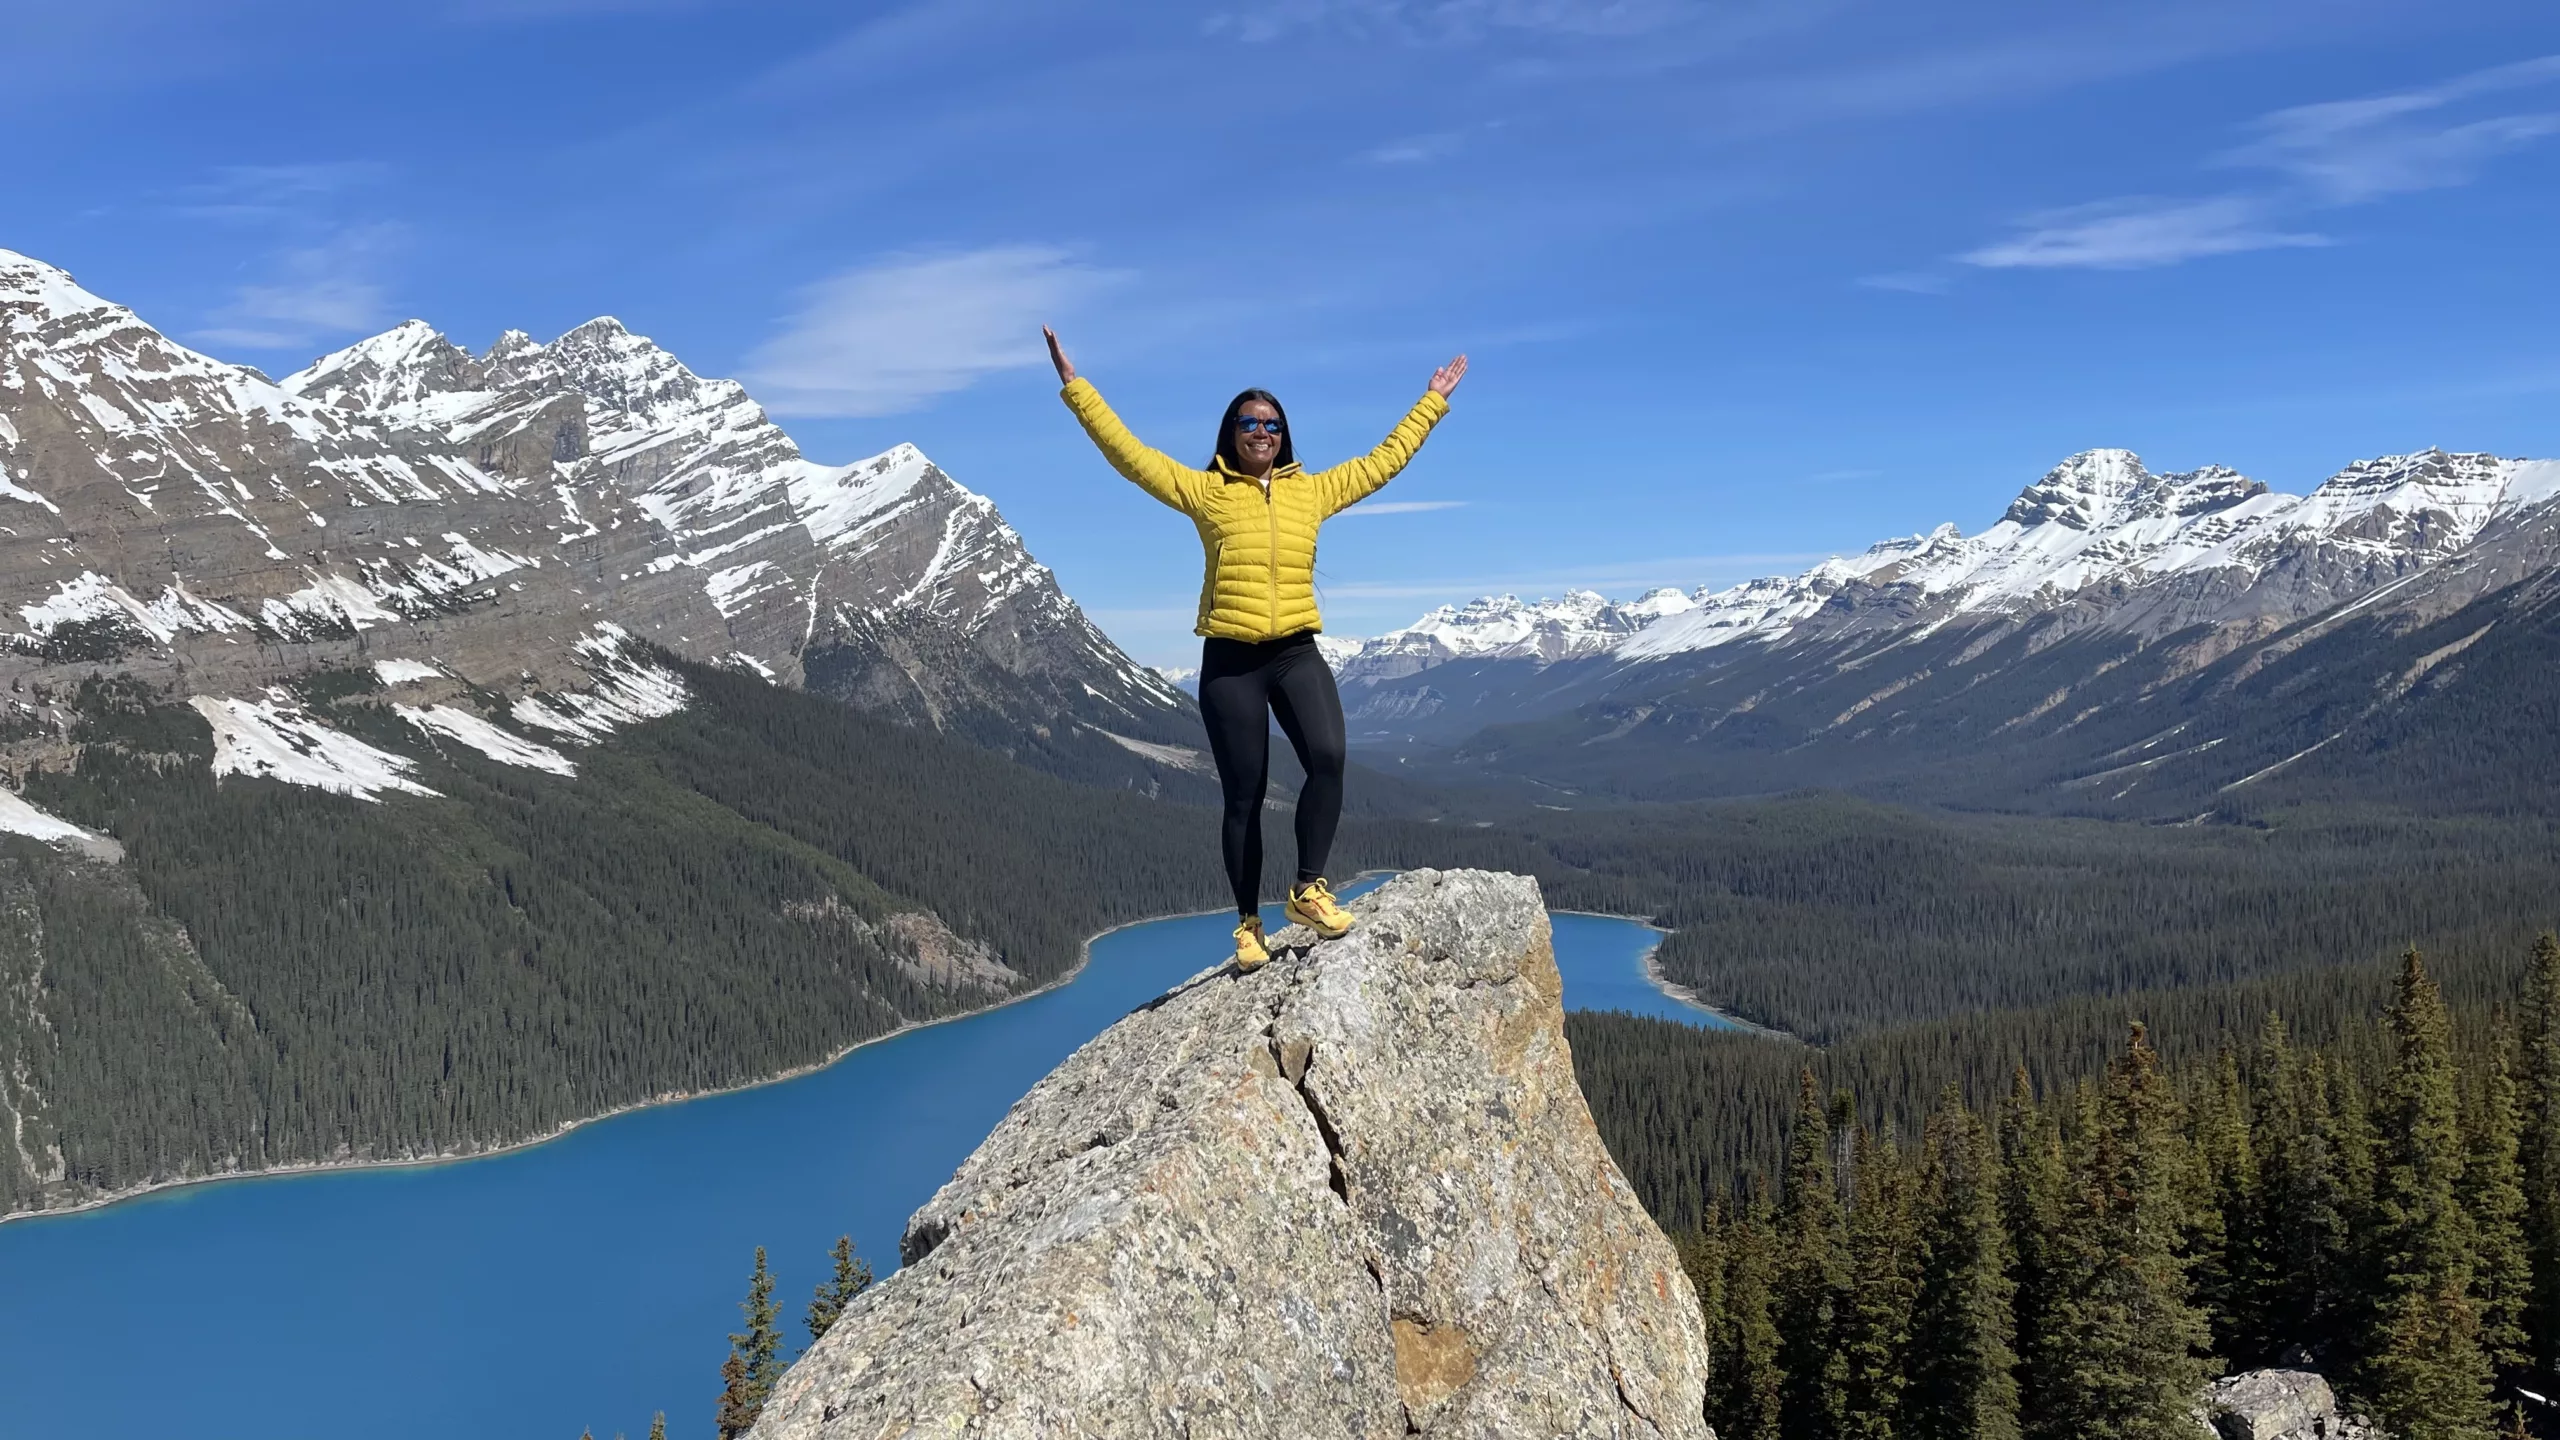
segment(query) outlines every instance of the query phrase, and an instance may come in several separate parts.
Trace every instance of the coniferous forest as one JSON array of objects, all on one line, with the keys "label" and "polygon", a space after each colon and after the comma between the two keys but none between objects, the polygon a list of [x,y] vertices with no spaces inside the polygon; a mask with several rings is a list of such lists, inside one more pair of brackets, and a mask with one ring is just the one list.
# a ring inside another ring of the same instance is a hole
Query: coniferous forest
[{"label": "coniferous forest", "polygon": [[[462,1153],[519,1140],[656,1096],[738,1085],[826,1059],[848,1044],[1056,981],[1078,963],[1086,937],[1117,922],[1217,903],[1216,839],[1207,813],[1054,779],[978,749],[728,671],[684,666],[692,706],[576,754],[581,773],[570,780],[430,748],[344,671],[307,683],[303,698],[373,744],[415,756],[434,797],[389,796],[380,803],[210,771],[211,737],[192,710],[103,682],[80,697],[77,769],[31,776],[29,799],[122,844],[122,865],[80,858],[28,840],[0,836],[0,962],[12,987],[42,986],[42,1006],[0,1005],[0,1050],[23,1059],[0,1086],[21,1142],[0,1152],[0,1212],[70,1202],[151,1182],[301,1163]],[[932,975],[935,936],[993,958],[1012,978],[973,984]]]},{"label": "coniferous forest", "polygon": [[[1713,1423],[1727,1440],[1849,1436],[2194,1437],[2197,1394],[2212,1374],[2281,1364],[2319,1369],[2389,1434],[2423,1440],[2477,1440],[2522,1427],[2560,1357],[2560,944],[2544,936],[2506,991],[2454,1006],[2416,951],[2398,961],[2377,1010],[2304,1037],[2272,1010],[2247,1031],[2211,1030],[2185,1015],[2174,1059],[2135,1021],[2104,1057],[2039,1044],[2035,1015],[2001,1017],[1842,1055],[1619,1015],[1575,1015],[1568,1026],[1586,1092],[1614,1154],[1680,1244],[1714,1336]],[[2362,995],[2365,978],[2339,971],[2340,990]]]}]

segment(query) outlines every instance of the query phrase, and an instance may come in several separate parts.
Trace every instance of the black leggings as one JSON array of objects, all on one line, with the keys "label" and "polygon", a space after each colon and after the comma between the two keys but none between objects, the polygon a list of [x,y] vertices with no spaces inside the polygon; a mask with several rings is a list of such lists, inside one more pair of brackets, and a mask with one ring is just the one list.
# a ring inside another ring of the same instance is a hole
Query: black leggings
[{"label": "black leggings", "polygon": [[1346,755],[1345,723],[1334,678],[1310,631],[1273,641],[1254,643],[1215,638],[1205,640],[1199,686],[1200,705],[1224,796],[1223,855],[1240,915],[1258,916],[1263,855],[1261,813],[1268,782],[1269,720],[1275,715],[1307,775],[1295,810],[1299,884],[1321,877],[1340,816]]}]

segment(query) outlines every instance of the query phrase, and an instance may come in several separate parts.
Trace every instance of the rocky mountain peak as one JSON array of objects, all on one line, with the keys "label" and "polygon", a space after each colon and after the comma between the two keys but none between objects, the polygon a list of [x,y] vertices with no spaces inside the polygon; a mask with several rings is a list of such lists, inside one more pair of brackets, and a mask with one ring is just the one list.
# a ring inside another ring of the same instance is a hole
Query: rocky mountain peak
[{"label": "rocky mountain peak", "polygon": [[2158,476],[2129,510],[2129,518],[2146,518],[2156,516],[2180,517],[2203,515],[2228,508],[2259,495],[2270,493],[2267,486],[2223,465],[2208,465],[2195,470]]},{"label": "rocky mountain peak", "polygon": [[1096,631],[995,510],[908,445],[844,467],[813,465],[735,381],[704,379],[615,319],[593,320],[546,346],[511,330],[478,357],[416,320],[323,356],[280,384],[189,350],[40,262],[0,257],[0,520],[0,672],[107,665],[254,720],[272,690],[310,667],[421,666],[492,723],[577,711],[567,692],[630,717],[647,708],[593,699],[613,686],[590,651],[601,626],[698,661],[721,661],[933,724],[971,723],[991,735],[1070,723],[1149,743],[1189,735],[1177,698]]},{"label": "rocky mountain peak", "polygon": [[900,1271],[863,1293],[781,1381],[751,1434],[755,1440],[853,1440],[904,1434],[1361,1437],[1540,1436],[1703,1437],[1708,1351],[1695,1295],[1676,1255],[1602,1145],[1572,1071],[1549,927],[1534,880],[1510,874],[1417,871],[1352,903],[1360,927],[1331,943],[1294,928],[1277,935],[1283,958],[1248,976],[1219,963],[1088,1043],[1024,1097],[906,1228]]},{"label": "rocky mountain peak", "polygon": [[731,424],[761,424],[764,415],[735,380],[704,380],[650,338],[633,333],[616,318],[605,315],[576,326],[542,349],[569,385],[596,402],[650,423],[691,422],[743,409],[753,415],[732,415]]},{"label": "rocky mountain peak", "polygon": [[479,365],[469,353],[422,320],[411,319],[386,332],[331,353],[278,382],[281,388],[315,403],[343,410],[368,411],[413,404],[430,396],[479,389],[483,382]]},{"label": "rocky mountain peak", "polygon": [[2127,500],[2154,480],[2133,451],[2118,449],[2091,449],[2072,456],[2025,489],[2004,514],[2003,519],[2021,526],[2055,523],[2086,531],[2103,524]]},{"label": "rocky mountain peak", "polygon": [[15,251],[0,249],[0,304],[31,319],[36,315],[60,317],[96,310],[120,310],[81,288],[66,271]]},{"label": "rocky mountain peak", "polygon": [[[1917,632],[1971,616],[2002,624],[2056,617],[2041,633],[2047,641],[2088,628],[2153,638],[2200,624],[2260,625],[2308,617],[2447,559],[2487,534],[2560,501],[2560,463],[2429,450],[2356,462],[2306,495],[2283,494],[2224,465],[2155,475],[2128,449],[2093,449],[2071,456],[2024,489],[1997,524],[1969,537],[1951,523],[1822,561],[1795,576],[1768,577],[1674,601],[1605,607],[1600,614],[1627,618],[1633,630],[1595,648],[1625,660],[1659,660],[1742,642],[1785,645],[1856,633]],[[1508,651],[1450,644],[1451,635],[1516,613],[1517,601],[1496,596],[1464,606],[1443,606],[1405,630],[1384,634],[1339,668],[1346,681],[1391,682],[1467,654],[1507,658]]]},{"label": "rocky mountain peak", "polygon": [[2410,486],[2444,493],[2446,499],[2461,500],[2484,488],[2493,493],[2502,485],[2507,462],[2489,453],[2450,453],[2432,447],[2411,454],[2381,457],[2352,463],[2326,481],[2314,493],[2315,497],[2342,498],[2380,496]]}]

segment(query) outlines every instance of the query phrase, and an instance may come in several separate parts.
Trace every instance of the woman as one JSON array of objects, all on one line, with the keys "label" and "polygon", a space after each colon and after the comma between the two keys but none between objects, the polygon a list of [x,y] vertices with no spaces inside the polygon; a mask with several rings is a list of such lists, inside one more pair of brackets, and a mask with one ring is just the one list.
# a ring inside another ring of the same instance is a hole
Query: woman
[{"label": "woman", "polygon": [[1287,917],[1334,939],[1354,924],[1329,891],[1323,871],[1340,814],[1346,745],[1344,720],[1333,676],[1314,642],[1322,623],[1312,589],[1317,530],[1323,520],[1381,488],[1407,464],[1448,408],[1448,399],[1468,369],[1463,354],[1435,372],[1426,392],[1380,446],[1366,456],[1311,474],[1298,467],[1284,412],[1270,393],[1244,390],[1227,407],[1208,469],[1191,468],[1138,441],[1068,361],[1054,332],[1043,328],[1065,402],[1118,473],[1193,520],[1203,545],[1205,569],[1195,632],[1204,638],[1198,698],[1224,794],[1223,855],[1241,920],[1234,933],[1238,968],[1250,971],[1268,960],[1258,907],[1262,865],[1261,810],[1268,783],[1269,720],[1276,715],[1306,774],[1295,815],[1299,865],[1285,905]]}]

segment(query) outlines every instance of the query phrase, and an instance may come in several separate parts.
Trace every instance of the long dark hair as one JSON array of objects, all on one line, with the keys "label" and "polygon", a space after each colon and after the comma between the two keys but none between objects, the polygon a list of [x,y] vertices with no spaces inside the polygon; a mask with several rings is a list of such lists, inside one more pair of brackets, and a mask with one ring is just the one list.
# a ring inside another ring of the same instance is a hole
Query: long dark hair
[{"label": "long dark hair", "polygon": [[1230,469],[1241,473],[1243,469],[1236,445],[1236,424],[1242,404],[1252,401],[1260,401],[1270,405],[1277,414],[1282,426],[1279,449],[1273,463],[1275,469],[1295,464],[1293,440],[1285,410],[1273,395],[1259,388],[1250,388],[1241,392],[1230,401],[1220,423],[1215,454]]}]

